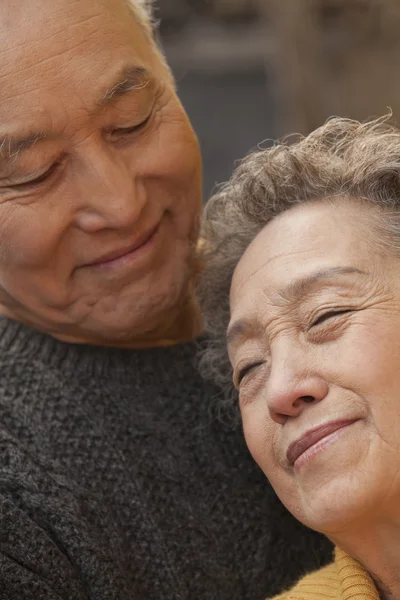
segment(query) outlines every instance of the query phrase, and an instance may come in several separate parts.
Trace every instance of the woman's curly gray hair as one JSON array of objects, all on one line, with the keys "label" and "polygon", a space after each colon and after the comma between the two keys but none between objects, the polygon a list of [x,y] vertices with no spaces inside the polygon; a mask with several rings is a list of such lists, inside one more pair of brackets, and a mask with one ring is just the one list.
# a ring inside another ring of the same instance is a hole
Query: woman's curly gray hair
[{"label": "woman's curly gray hair", "polygon": [[266,150],[254,152],[244,159],[231,178],[207,204],[204,215],[202,238],[204,268],[199,287],[199,296],[205,320],[206,342],[201,354],[201,368],[204,375],[219,384],[224,392],[225,408],[235,408],[231,369],[226,348],[226,331],[230,316],[229,298],[232,275],[240,259],[253,239],[274,217],[296,205],[340,196],[357,198],[373,204],[380,208],[377,214],[388,235],[382,235],[380,241],[391,240],[391,246],[400,251],[400,130],[388,124],[387,117],[363,124],[348,119],[334,118],[309,135],[290,144],[283,141]]}]

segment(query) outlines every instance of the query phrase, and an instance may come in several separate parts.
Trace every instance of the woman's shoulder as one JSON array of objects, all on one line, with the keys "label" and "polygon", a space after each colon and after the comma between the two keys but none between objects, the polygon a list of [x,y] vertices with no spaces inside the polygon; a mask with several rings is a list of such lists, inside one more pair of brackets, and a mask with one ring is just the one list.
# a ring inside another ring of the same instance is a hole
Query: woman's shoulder
[{"label": "woman's shoulder", "polygon": [[304,577],[291,589],[287,592],[272,599],[275,600],[325,600],[329,599],[342,600],[379,600],[379,594],[371,577],[361,564],[347,554],[341,549],[336,546],[334,558],[334,562]]},{"label": "woman's shoulder", "polygon": [[335,562],[328,565],[303,577],[295,586],[288,591],[272,599],[274,600],[325,600],[331,598],[336,599],[340,599],[340,580]]}]

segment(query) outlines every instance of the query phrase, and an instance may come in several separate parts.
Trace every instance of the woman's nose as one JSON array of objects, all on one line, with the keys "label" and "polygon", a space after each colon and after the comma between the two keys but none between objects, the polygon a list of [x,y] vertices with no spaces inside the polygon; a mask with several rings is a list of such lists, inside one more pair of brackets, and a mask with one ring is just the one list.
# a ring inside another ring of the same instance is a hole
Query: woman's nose
[{"label": "woman's nose", "polygon": [[86,175],[83,179],[80,195],[79,207],[76,218],[77,226],[88,233],[94,233],[102,229],[115,229],[132,228],[139,219],[146,203],[146,194],[143,182],[136,178],[129,165],[119,157],[105,153],[98,153],[96,157],[87,167]]},{"label": "woman's nose", "polygon": [[267,402],[270,415],[273,420],[280,424],[284,424],[288,418],[299,416],[306,406],[312,403],[319,402],[325,398],[328,393],[328,385],[324,378],[316,373],[312,373],[306,365],[300,365],[300,358],[296,365],[296,359],[292,359],[289,365],[288,361],[282,364],[274,366],[269,378],[267,390]]}]

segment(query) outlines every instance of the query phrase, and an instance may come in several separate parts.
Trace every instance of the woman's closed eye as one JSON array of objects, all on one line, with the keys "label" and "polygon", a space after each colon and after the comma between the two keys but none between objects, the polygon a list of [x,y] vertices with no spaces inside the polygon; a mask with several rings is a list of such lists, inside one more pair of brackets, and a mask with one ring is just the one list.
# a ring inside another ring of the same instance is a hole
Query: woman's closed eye
[{"label": "woman's closed eye", "polygon": [[236,387],[239,387],[242,382],[243,382],[244,378],[248,375],[256,368],[262,365],[265,361],[255,361],[251,363],[246,364],[240,367],[237,372],[235,384]]}]

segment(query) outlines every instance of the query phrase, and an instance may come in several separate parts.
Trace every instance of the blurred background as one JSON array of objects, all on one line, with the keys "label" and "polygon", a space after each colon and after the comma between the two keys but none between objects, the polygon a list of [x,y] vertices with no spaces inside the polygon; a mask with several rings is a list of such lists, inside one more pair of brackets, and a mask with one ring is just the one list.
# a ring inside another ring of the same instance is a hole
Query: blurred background
[{"label": "blurred background", "polygon": [[205,182],[204,197],[208,197],[215,185],[230,177],[235,162],[260,143],[265,146],[273,139],[293,132],[306,134],[323,123],[331,114],[360,119],[384,115],[392,108],[395,122],[400,110],[400,0],[157,0],[156,16],[160,21],[161,42],[177,79],[178,91],[199,137],[204,156]]}]

